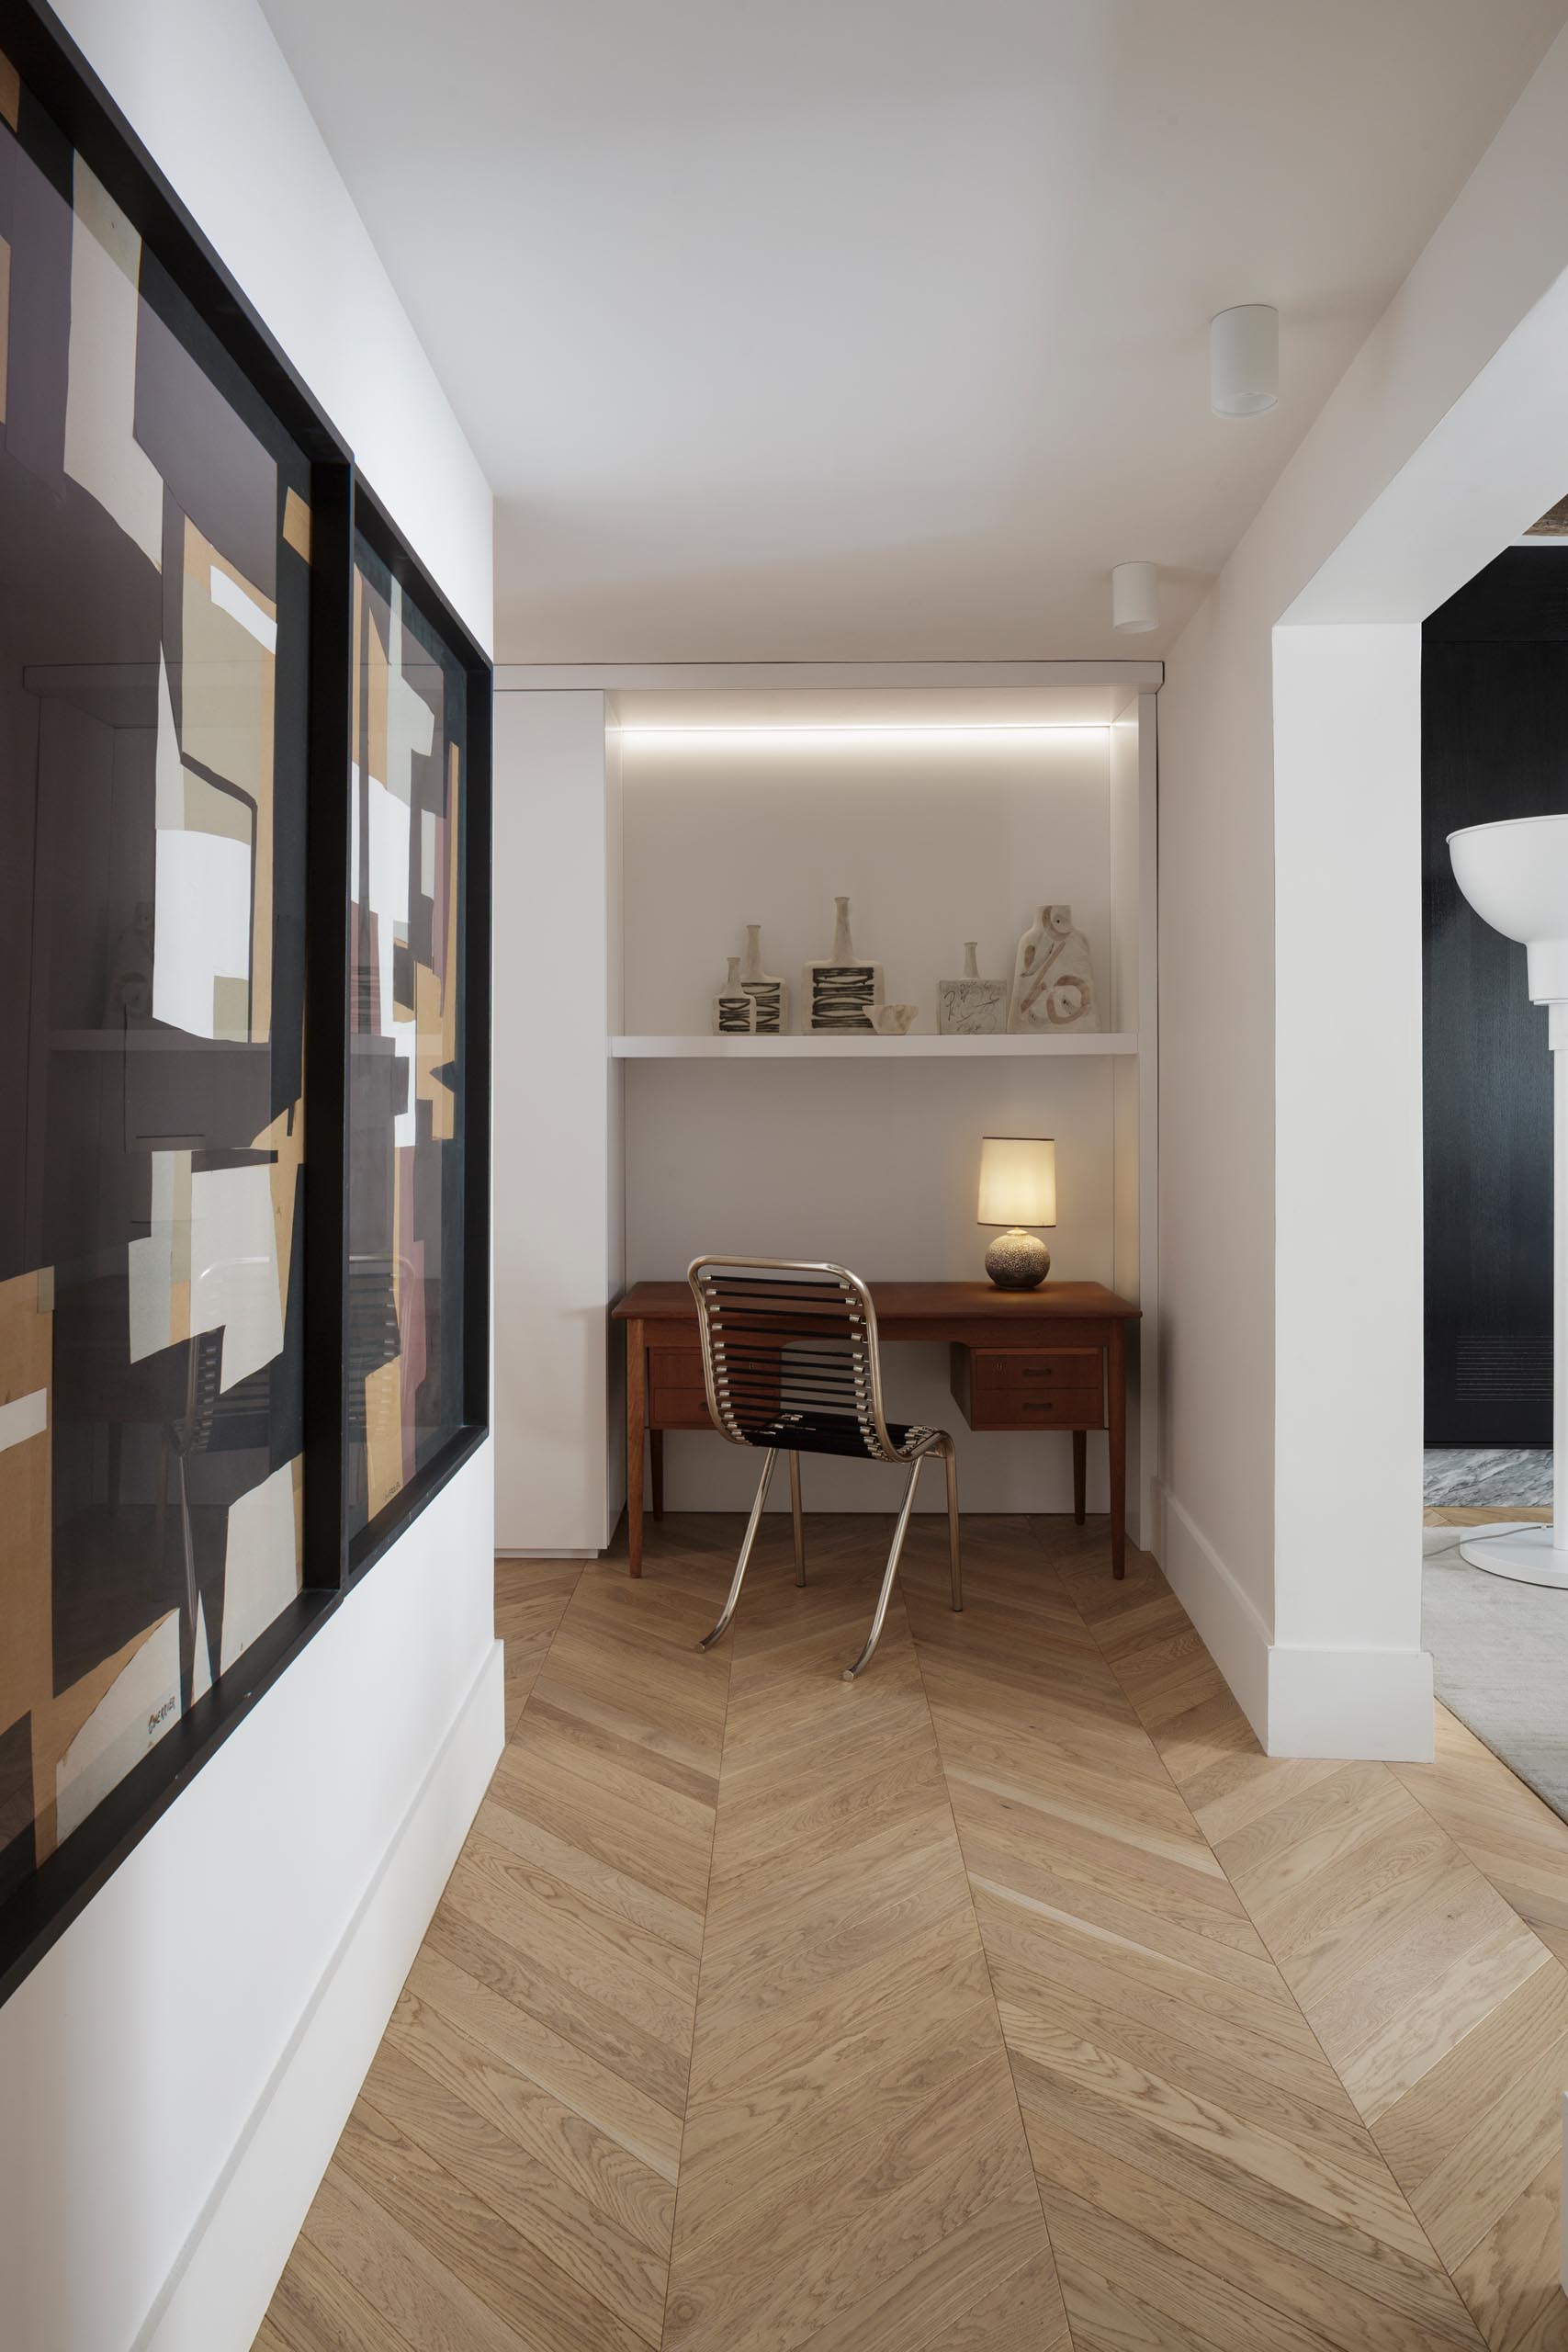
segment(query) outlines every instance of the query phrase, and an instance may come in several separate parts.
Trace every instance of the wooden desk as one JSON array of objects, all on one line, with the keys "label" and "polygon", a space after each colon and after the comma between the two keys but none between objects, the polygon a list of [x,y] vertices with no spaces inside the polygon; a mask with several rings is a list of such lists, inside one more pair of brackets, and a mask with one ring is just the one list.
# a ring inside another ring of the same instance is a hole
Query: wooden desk
[{"label": "wooden desk", "polygon": [[[1098,1283],[1049,1282],[1032,1292],[1006,1292],[982,1281],[961,1283],[871,1283],[880,1337],[890,1343],[943,1341],[950,1346],[953,1392],[971,1427],[991,1430],[1068,1430],[1074,1437],[1075,1516],[1084,1520],[1087,1430],[1108,1430],[1113,1576],[1124,1576],[1125,1531],[1126,1329],[1141,1310]],[[613,1319],[626,1324],[629,1566],[633,1577],[642,1574],[645,1441],[651,1441],[652,1514],[663,1516],[663,1431],[713,1430],[705,1400],[695,1304],[686,1282],[638,1282],[612,1308]]]}]

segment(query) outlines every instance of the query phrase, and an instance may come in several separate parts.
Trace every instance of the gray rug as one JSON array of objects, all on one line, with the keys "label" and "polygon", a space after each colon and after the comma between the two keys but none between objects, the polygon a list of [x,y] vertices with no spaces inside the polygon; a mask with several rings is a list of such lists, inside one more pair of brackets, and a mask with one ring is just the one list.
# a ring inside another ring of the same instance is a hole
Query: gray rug
[{"label": "gray rug", "polygon": [[1424,1455],[1424,1501],[1427,1509],[1452,1506],[1497,1506],[1501,1514],[1523,1505],[1550,1505],[1552,1501],[1552,1450],[1445,1448],[1427,1450]]},{"label": "gray rug", "polygon": [[1461,1559],[1457,1546],[1467,1531],[1450,1526],[1424,1530],[1424,1639],[1433,1657],[1436,1694],[1479,1738],[1563,1818],[1568,1820],[1568,1591],[1520,1584],[1472,1568]]}]

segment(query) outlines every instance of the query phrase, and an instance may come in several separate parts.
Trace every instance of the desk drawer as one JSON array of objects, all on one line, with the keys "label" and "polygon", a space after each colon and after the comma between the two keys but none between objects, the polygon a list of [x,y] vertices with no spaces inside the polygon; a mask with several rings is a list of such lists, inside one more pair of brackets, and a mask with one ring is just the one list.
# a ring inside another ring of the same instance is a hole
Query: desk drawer
[{"label": "desk drawer", "polygon": [[661,1429],[712,1428],[706,1404],[701,1353],[697,1349],[649,1348],[648,1357],[649,1377],[648,1419],[650,1427]]},{"label": "desk drawer", "polygon": [[951,1351],[952,1391],[971,1427],[977,1430],[1100,1429],[1105,1424],[1103,1360],[1101,1351],[1092,1348],[1029,1351],[954,1345]]},{"label": "desk drawer", "polygon": [[1102,1386],[1102,1351],[1093,1348],[1034,1351],[976,1348],[969,1349],[973,1385],[977,1390],[1039,1396],[1068,1390],[1100,1392]]},{"label": "desk drawer", "polygon": [[1101,1396],[1091,1390],[1066,1390],[1038,1396],[994,1391],[973,1391],[964,1411],[972,1430],[1020,1430],[1032,1428],[1073,1430],[1100,1429],[1105,1425]]},{"label": "desk drawer", "polygon": [[[701,1353],[697,1349],[657,1348],[649,1349],[648,1424],[651,1429],[711,1429],[713,1425],[707,1408]],[[748,1382],[749,1401],[755,1407],[761,1400],[755,1392],[761,1384],[760,1375],[755,1375]]]}]

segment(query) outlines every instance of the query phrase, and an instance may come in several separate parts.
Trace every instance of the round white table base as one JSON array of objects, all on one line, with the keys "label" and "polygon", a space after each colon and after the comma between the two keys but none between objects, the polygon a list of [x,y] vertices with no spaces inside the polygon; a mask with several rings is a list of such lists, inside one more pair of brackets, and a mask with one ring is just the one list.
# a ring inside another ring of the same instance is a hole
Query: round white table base
[{"label": "round white table base", "polygon": [[1550,1524],[1535,1522],[1503,1522],[1477,1529],[1459,1545],[1460,1555],[1468,1564],[1489,1574],[1529,1584],[1568,1590],[1568,1550],[1554,1545],[1555,1529]]}]

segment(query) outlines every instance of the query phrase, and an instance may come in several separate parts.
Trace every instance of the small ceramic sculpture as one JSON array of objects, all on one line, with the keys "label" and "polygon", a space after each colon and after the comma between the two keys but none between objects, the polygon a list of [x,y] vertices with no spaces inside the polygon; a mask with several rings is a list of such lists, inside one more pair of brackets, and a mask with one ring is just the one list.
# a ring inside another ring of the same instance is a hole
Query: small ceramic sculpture
[{"label": "small ceramic sculpture", "polygon": [[757,1035],[782,1035],[788,1026],[789,989],[783,978],[765,974],[762,966],[760,923],[747,925],[747,950],[739,984],[757,1007],[754,1028]]},{"label": "small ceramic sculpture", "polygon": [[1008,1027],[1010,1034],[1098,1032],[1101,1025],[1093,983],[1089,946],[1082,933],[1073,928],[1071,906],[1058,903],[1040,906],[1036,922],[1020,941],[1014,969]]},{"label": "small ceramic sculpture", "polygon": [[712,1030],[717,1035],[748,1035],[756,1033],[756,1001],[741,985],[739,956],[731,956],[728,960],[727,979],[723,989],[712,1001]]},{"label": "small ceramic sculpture", "polygon": [[870,1032],[872,1026],[871,1012],[883,1000],[883,967],[857,958],[851,937],[848,897],[836,898],[837,919],[832,956],[807,963],[804,973],[803,1020],[807,1033],[847,1034]]},{"label": "small ceramic sculpture", "polygon": [[874,1008],[871,1014],[872,1025],[877,1035],[885,1036],[903,1036],[908,1033],[918,1013],[918,1005],[911,1003],[883,1003]]},{"label": "small ceramic sculpture", "polygon": [[991,1035],[1003,1033],[1007,1023],[1009,990],[1008,982],[981,979],[976,962],[977,943],[964,943],[964,969],[963,978],[938,981],[938,1028],[941,1035]]}]

